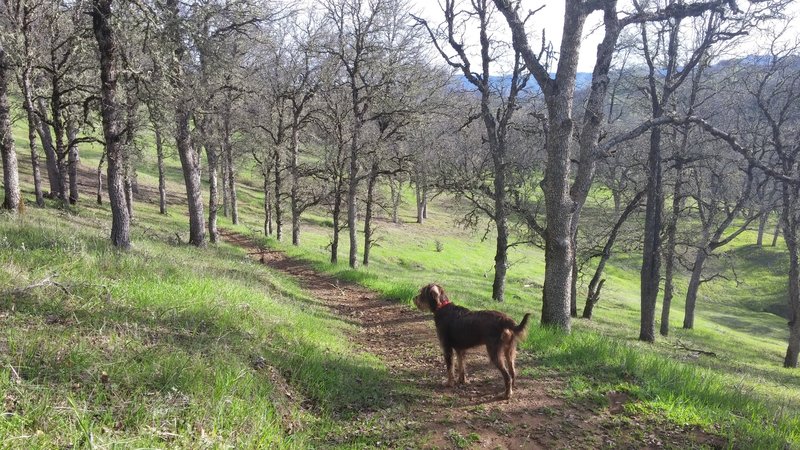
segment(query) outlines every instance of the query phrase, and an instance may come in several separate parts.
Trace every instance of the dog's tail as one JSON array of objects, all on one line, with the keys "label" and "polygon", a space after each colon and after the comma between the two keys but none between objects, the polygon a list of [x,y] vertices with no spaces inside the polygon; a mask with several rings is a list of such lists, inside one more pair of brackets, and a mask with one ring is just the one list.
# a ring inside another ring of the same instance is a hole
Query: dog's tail
[{"label": "dog's tail", "polygon": [[531,314],[530,313],[526,313],[521,321],[518,325],[504,329],[501,335],[501,341],[508,343],[518,342],[524,340],[527,334],[528,321]]},{"label": "dog's tail", "polygon": [[529,318],[531,315],[530,313],[526,313],[520,323],[513,329],[514,337],[519,341],[524,340],[527,334],[527,330]]}]

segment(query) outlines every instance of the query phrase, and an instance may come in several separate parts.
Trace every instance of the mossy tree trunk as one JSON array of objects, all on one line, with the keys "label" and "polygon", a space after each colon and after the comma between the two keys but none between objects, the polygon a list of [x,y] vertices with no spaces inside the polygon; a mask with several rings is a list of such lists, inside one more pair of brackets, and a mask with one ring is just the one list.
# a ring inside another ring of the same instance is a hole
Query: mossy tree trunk
[{"label": "mossy tree trunk", "polygon": [[117,58],[118,50],[114,32],[110,22],[112,16],[111,5],[113,0],[93,0],[93,7],[91,13],[93,21],[93,31],[98,44],[101,74],[101,113],[106,151],[107,165],[107,182],[112,213],[111,239],[114,246],[127,250],[130,246],[130,221],[126,204],[123,183],[122,153],[124,149],[122,142],[123,125],[121,119],[121,107],[117,100]]},{"label": "mossy tree trunk", "polygon": [[4,47],[0,47],[0,153],[2,157],[3,169],[4,197],[2,205],[3,209],[19,213],[22,203],[19,182],[18,164],[11,125],[11,114],[8,99],[8,78],[12,72]]}]

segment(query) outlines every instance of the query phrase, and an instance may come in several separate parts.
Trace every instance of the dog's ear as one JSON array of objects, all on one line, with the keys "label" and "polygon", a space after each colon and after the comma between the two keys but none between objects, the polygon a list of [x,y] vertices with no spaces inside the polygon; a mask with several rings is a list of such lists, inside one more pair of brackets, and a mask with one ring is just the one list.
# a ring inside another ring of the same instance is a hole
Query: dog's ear
[{"label": "dog's ear", "polygon": [[431,284],[429,289],[430,295],[432,299],[432,305],[433,309],[437,308],[443,303],[448,303],[449,299],[446,294],[442,287],[436,284]]},{"label": "dog's ear", "polygon": [[431,307],[432,301],[431,302],[430,287],[432,285],[426,285],[421,288],[419,293],[412,299],[416,307],[421,311],[432,311]]}]

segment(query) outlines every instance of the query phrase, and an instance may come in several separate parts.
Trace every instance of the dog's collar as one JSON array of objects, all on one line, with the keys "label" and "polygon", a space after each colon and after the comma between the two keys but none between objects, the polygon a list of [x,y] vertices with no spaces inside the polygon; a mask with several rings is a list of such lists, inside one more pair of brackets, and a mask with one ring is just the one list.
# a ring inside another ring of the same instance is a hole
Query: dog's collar
[{"label": "dog's collar", "polygon": [[435,311],[438,311],[444,307],[451,304],[451,302],[450,301],[446,301],[438,305]]}]

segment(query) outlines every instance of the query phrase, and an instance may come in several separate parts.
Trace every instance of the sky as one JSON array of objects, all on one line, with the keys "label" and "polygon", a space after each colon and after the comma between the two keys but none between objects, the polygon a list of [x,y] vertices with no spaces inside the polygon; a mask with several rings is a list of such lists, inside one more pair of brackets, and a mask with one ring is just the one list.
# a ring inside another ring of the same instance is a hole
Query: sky
[{"label": "sky", "polygon": [[[557,50],[561,39],[564,11],[564,0],[528,0],[523,2],[523,12],[542,7],[529,21],[526,27],[528,31],[529,38],[539,40],[543,29],[548,40],[552,42]],[[596,11],[587,21],[584,30],[584,39],[581,45],[581,52],[579,62],[579,72],[591,72],[593,68],[597,45],[602,41],[603,33],[599,27],[602,22],[602,13]],[[438,0],[410,0],[422,17],[429,21],[430,25],[442,23],[443,14]],[[741,56],[757,52],[759,38],[754,35],[743,40],[736,48]],[[793,0],[788,13],[797,18],[793,22],[789,33],[796,38],[800,33],[800,0]],[[499,24],[496,32],[499,37],[510,40],[510,34],[501,15],[497,12],[494,21]],[[477,44],[477,29],[467,30],[466,40]],[[747,0],[738,0],[739,6],[745,8]]]}]

